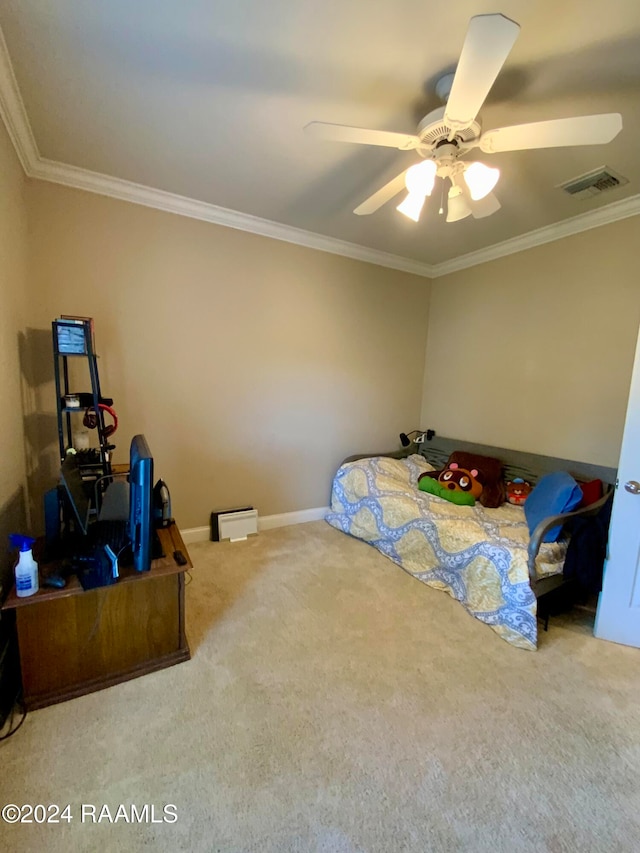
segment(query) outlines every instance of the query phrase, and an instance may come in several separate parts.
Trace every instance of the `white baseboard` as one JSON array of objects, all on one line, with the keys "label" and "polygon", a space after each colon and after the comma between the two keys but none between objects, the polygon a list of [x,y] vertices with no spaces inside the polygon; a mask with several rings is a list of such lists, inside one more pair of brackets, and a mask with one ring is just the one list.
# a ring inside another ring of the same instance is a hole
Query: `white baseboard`
[{"label": "white baseboard", "polygon": [[[323,519],[330,507],[317,507],[304,510],[266,516],[258,518],[258,531],[314,521]],[[210,540],[211,532],[209,525],[181,530],[183,540],[186,545]]]},{"label": "white baseboard", "polygon": [[317,507],[304,510],[267,516],[258,519],[258,530],[264,530],[324,519],[325,515],[329,512],[329,507]]},{"label": "white baseboard", "polygon": [[186,545],[209,540],[211,536],[211,530],[210,526],[203,526],[194,528],[184,529],[180,531],[184,542]]}]

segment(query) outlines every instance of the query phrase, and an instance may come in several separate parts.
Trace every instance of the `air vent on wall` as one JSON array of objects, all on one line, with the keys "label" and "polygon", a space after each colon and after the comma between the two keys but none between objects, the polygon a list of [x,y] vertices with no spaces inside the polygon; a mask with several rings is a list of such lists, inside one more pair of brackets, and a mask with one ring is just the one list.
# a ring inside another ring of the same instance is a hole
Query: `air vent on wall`
[{"label": "air vent on wall", "polygon": [[628,179],[608,167],[604,166],[593,171],[570,180],[557,186],[574,198],[583,199],[589,198],[628,183]]}]

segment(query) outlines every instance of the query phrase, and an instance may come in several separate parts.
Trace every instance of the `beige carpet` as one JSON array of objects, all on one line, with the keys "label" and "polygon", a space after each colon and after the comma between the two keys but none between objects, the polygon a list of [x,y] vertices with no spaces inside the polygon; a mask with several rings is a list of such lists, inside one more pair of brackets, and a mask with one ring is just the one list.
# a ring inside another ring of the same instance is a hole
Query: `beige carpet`
[{"label": "beige carpet", "polygon": [[[194,659],[186,663],[110,689],[30,714],[19,734],[0,746],[0,798],[3,802],[71,804],[72,824],[0,827],[0,848],[13,851],[176,851],[522,851],[635,851],[640,850],[640,651],[595,640],[585,616],[553,620],[536,653],[513,649],[446,595],[420,584],[370,547],[318,522],[266,532],[243,543],[203,543],[189,548],[196,568],[188,592],[187,630]],[[165,803],[176,804],[178,819],[175,824],[80,823],[80,804],[107,805],[115,816],[118,804],[155,805],[157,820]]]}]

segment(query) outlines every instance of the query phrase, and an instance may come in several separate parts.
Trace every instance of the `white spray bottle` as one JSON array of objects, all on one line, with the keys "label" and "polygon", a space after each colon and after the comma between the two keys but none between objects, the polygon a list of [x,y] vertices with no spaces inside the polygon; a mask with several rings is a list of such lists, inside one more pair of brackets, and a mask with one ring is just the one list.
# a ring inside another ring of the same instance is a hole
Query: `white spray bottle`
[{"label": "white spray bottle", "polygon": [[26,597],[34,594],[39,590],[38,567],[33,557],[31,549],[35,539],[19,534],[10,534],[9,538],[12,546],[20,548],[19,558],[15,568],[16,595],[19,597]]}]

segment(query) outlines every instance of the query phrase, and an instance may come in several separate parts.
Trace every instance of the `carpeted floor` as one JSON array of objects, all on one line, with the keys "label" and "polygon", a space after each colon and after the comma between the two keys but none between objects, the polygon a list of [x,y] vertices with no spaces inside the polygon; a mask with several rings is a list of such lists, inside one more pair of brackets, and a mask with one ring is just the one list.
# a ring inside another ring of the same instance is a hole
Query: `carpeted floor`
[{"label": "carpeted floor", "polygon": [[[553,619],[536,653],[513,649],[446,595],[420,584],[370,547],[318,522],[264,532],[243,543],[202,543],[189,548],[195,567],[187,593],[187,629],[193,656],[191,661],[122,685],[30,714],[19,733],[0,746],[0,800],[4,803],[70,803],[73,821],[56,825],[0,826],[0,848],[9,851],[305,851],[552,851],[638,851],[640,841],[640,651],[595,640],[585,615]],[[177,806],[176,823],[81,823],[82,804],[107,805],[113,818],[119,804],[154,805],[158,821],[165,803]]]}]

